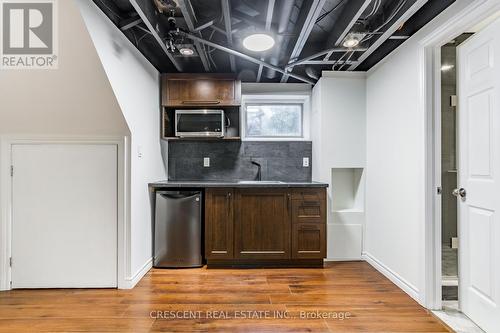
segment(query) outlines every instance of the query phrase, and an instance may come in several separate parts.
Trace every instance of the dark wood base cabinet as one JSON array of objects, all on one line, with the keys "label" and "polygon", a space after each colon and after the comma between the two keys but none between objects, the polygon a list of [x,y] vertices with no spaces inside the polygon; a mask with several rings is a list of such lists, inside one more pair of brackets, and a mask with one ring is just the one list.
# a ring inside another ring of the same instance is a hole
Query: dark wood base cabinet
[{"label": "dark wood base cabinet", "polygon": [[326,188],[208,188],[206,192],[205,207],[205,255],[209,267],[317,267],[322,265],[322,261],[326,256]]}]

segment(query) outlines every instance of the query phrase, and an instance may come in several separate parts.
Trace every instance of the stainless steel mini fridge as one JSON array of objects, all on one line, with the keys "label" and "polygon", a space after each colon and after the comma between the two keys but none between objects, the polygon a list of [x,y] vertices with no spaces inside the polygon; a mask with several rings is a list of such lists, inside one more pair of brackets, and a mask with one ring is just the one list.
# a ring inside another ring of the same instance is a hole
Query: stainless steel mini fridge
[{"label": "stainless steel mini fridge", "polygon": [[178,268],[199,267],[203,265],[202,260],[202,193],[199,191],[158,191],[156,194],[156,208],[154,226],[154,245],[153,243],[154,257],[153,266],[161,268]]}]

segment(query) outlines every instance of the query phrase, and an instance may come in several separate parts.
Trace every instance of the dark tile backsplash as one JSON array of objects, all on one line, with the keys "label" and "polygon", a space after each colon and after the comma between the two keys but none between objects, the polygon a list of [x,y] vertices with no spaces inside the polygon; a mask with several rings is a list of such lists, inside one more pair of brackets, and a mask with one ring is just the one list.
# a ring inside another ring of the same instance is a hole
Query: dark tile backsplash
[{"label": "dark tile backsplash", "polygon": [[[312,151],[312,142],[308,141],[279,142],[224,141],[169,141],[168,146],[168,174],[169,180],[185,181],[190,180],[256,180],[258,168],[250,162],[254,160],[262,165],[262,180],[299,181],[311,181]],[[210,157],[210,167],[203,167],[203,157]],[[303,157],[308,157],[310,162],[309,167],[302,167]]]}]

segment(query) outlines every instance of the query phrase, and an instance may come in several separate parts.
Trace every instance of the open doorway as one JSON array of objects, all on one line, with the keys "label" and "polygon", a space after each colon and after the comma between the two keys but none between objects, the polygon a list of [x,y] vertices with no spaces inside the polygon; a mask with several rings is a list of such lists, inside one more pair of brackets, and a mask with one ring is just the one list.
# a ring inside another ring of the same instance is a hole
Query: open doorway
[{"label": "open doorway", "polygon": [[500,290],[499,269],[500,248],[495,245],[500,233],[499,220],[500,202],[496,193],[500,179],[500,124],[499,102],[500,98],[500,19],[497,14],[477,26],[445,43],[439,49],[439,84],[440,93],[437,119],[440,125],[436,127],[436,146],[438,161],[436,171],[438,182],[438,218],[440,230],[437,245],[440,250],[441,267],[440,282],[442,311],[436,314],[457,331],[474,332],[492,332],[500,326],[499,315],[500,294],[495,291]]},{"label": "open doorway", "polygon": [[457,186],[457,80],[457,47],[472,35],[472,33],[463,33],[441,47],[441,190],[442,194],[441,203],[441,237],[442,279],[442,299],[445,304],[458,308],[458,285],[459,281],[458,266],[458,234],[457,201],[453,193]]}]

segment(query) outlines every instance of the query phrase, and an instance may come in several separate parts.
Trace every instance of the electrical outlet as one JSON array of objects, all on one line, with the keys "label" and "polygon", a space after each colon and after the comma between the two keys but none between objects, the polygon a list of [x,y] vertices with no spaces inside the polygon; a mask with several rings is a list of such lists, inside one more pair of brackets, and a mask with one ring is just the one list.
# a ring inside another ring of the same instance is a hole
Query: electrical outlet
[{"label": "electrical outlet", "polygon": [[142,146],[138,146],[137,149],[137,154],[138,158],[142,158],[143,156],[142,150]]},{"label": "electrical outlet", "polygon": [[309,167],[309,158],[307,157],[303,157],[303,167]]},{"label": "electrical outlet", "polygon": [[206,167],[210,167],[210,158],[208,157],[204,157],[203,162],[203,166]]}]

